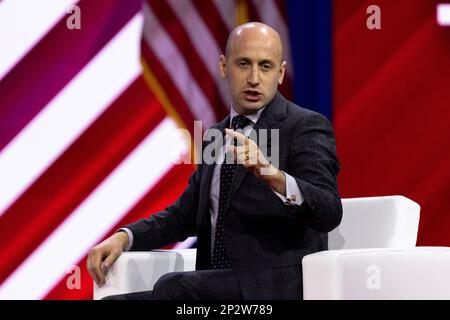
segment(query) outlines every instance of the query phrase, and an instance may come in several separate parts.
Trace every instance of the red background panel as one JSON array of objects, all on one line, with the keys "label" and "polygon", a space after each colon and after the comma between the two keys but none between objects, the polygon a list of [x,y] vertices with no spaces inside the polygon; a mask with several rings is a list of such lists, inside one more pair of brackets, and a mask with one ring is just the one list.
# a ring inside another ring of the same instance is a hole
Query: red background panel
[{"label": "red background panel", "polygon": [[436,19],[436,5],[443,1],[417,0],[386,0],[375,3],[381,8],[381,30],[370,30],[366,27],[367,7],[373,3],[369,1],[334,1],[333,60],[334,67],[333,84],[334,88],[333,107],[333,116],[336,133],[338,153],[342,166],[339,182],[342,197],[389,195],[404,195],[421,204],[421,217],[417,245],[450,245],[450,201],[450,27],[438,26]]}]

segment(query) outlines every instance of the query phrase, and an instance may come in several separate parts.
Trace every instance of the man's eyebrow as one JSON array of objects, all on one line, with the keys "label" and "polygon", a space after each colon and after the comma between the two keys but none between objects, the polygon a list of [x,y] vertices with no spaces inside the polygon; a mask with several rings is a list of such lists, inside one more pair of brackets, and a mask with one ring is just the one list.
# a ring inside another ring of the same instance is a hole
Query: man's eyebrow
[{"label": "man's eyebrow", "polygon": [[235,62],[245,61],[246,62],[251,62],[251,59],[246,57],[237,57],[235,60]]},{"label": "man's eyebrow", "polygon": [[[275,65],[274,61],[270,59],[264,59],[260,61],[259,60],[258,64],[264,64],[269,63],[267,64]],[[252,62],[252,60],[250,58],[246,57],[237,57],[235,60],[235,62],[245,61],[246,62]]]},{"label": "man's eyebrow", "polygon": [[273,61],[269,59],[264,59],[258,63],[261,64],[265,64],[267,63],[273,65],[275,64],[274,61]]}]

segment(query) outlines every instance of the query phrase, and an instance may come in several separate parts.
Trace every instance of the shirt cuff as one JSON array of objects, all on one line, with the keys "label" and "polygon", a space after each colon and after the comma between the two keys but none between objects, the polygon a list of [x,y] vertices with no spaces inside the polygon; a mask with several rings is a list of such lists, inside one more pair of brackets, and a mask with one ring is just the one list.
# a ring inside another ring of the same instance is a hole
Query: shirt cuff
[{"label": "shirt cuff", "polygon": [[272,191],[287,205],[296,205],[300,206],[303,203],[304,199],[302,194],[295,179],[291,176],[283,171],[286,181],[286,196],[283,195],[279,193],[274,190]]},{"label": "shirt cuff", "polygon": [[126,232],[128,236],[128,245],[125,249],[124,247],[124,251],[129,251],[131,248],[133,244],[133,234],[130,229],[126,228],[121,228],[116,232],[122,231]]}]

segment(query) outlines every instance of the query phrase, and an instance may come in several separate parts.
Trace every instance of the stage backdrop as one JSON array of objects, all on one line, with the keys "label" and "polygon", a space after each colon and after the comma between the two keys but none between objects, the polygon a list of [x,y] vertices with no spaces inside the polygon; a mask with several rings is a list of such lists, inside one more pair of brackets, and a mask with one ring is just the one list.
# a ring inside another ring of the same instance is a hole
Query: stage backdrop
[{"label": "stage backdrop", "polygon": [[[173,133],[178,126],[192,131],[192,120],[201,120],[207,126],[223,118],[230,110],[226,89],[216,73],[218,55],[223,51],[228,33],[235,25],[248,21],[262,21],[278,29],[285,43],[288,72],[281,92],[302,106],[319,111],[333,121],[342,168],[339,180],[342,197],[402,194],[418,202],[422,207],[418,245],[450,245],[447,196],[450,192],[450,134],[450,27],[437,23],[437,4],[444,1],[418,0],[377,0],[381,29],[369,30],[366,23],[372,15],[366,11],[372,2],[349,0],[166,0],[79,0],[0,0],[0,239],[3,244],[0,248],[0,298],[55,299],[91,299],[92,283],[85,268],[87,250],[123,225],[156,212],[174,201],[184,188],[195,166],[174,164],[174,158],[189,151],[186,144],[172,143]],[[189,239],[176,247],[195,247],[195,239]]]},{"label": "stage backdrop", "polygon": [[372,1],[336,0],[333,7],[333,121],[338,143],[338,152],[342,165],[342,171],[339,180],[341,193],[344,197],[390,195],[403,195],[412,199],[421,205],[420,225],[417,245],[435,245],[450,246],[450,151],[450,12],[447,7],[447,24],[438,24],[438,4],[445,3],[450,6],[450,1],[416,0],[375,1],[381,12],[381,29],[368,30],[366,20],[371,14],[364,14]]}]

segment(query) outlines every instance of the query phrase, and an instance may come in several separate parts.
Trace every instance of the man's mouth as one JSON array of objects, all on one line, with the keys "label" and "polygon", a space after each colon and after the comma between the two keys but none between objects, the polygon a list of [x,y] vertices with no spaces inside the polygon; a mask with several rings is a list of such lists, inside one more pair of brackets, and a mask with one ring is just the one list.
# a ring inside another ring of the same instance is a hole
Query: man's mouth
[{"label": "man's mouth", "polygon": [[256,90],[252,90],[251,89],[243,91],[244,95],[244,97],[247,101],[256,102],[260,100],[262,93]]}]

